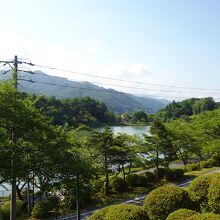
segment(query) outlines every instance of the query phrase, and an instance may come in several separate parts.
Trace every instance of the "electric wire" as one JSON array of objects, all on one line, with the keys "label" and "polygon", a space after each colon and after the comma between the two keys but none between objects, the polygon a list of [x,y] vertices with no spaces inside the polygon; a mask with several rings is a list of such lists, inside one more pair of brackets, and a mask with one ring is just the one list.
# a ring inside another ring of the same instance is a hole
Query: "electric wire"
[{"label": "electric wire", "polygon": [[[90,74],[86,73],[82,73],[70,70],[66,70],[54,67],[46,66],[32,63],[31,61],[26,62],[27,59],[20,59],[22,60],[18,62],[21,64],[26,64],[31,66],[35,66],[43,68],[51,69],[52,70],[61,71],[65,72],[78,74],[92,77],[105,79],[117,81],[122,82],[127,82],[131,83],[147,85],[154,86],[170,88],[175,88],[180,89],[180,88],[184,89],[205,90],[215,90],[219,91],[220,89],[200,88],[193,87],[175,86],[159,84],[154,84],[143,82],[138,82],[120,79],[113,78],[109,77],[104,77]],[[156,92],[162,92],[175,93],[184,94],[182,93],[189,94],[196,94],[197,96],[206,95],[219,95],[220,93],[195,92],[189,91],[184,91],[164,90],[159,90],[147,88],[143,88],[130,86],[119,85],[106,83],[98,82],[89,82],[92,83],[103,85],[113,86],[123,88],[136,89],[149,91]],[[129,94],[125,92],[121,92],[111,89],[105,90],[107,89],[98,89],[84,88],[75,86],[61,85],[55,83],[41,82],[43,81],[26,80],[22,79],[22,80],[27,81],[34,83],[38,83],[45,84],[53,86],[59,86],[63,87],[76,88],[80,89],[97,91],[106,92],[122,93]],[[53,76],[42,73],[27,71],[24,70],[19,72],[26,72],[32,74],[37,74],[39,75],[53,77]],[[162,97],[164,98],[165,96],[158,95],[148,94],[149,96],[154,97]],[[190,98],[188,97],[174,97],[169,96],[169,98],[179,98],[177,99],[186,98]],[[0,61],[2,64],[2,62],[6,62],[6,64],[13,62],[14,61]],[[69,80],[69,79],[62,77],[58,77],[64,79]]]},{"label": "electric wire", "polygon": [[[64,85],[53,83],[45,82],[41,81],[31,80],[22,79],[22,80],[27,82],[43,84],[48,85],[62,87],[78,89],[86,90],[91,91],[102,92],[107,93],[111,93],[115,94],[115,93],[119,94],[119,93],[128,95],[132,95],[131,94],[124,92],[117,91],[112,89],[106,90],[108,89],[96,89],[81,87],[76,86]],[[182,97],[168,96],[154,95],[148,94],[149,98],[154,97],[162,98],[166,98],[171,99],[169,98],[178,99],[185,99],[190,97],[186,97],[180,96]],[[215,97],[216,99],[220,99],[220,97]]]},{"label": "electric wire", "polygon": [[[214,92],[199,92],[183,91],[166,90],[161,90],[148,88],[144,88],[129,86],[114,84],[99,82],[93,81],[89,81],[89,83],[91,83],[101,85],[115,86],[116,87],[125,88],[141,90],[149,91],[160,92],[177,93],[186,94],[209,95],[220,95],[220,92],[212,93]],[[55,77],[53,76],[41,73],[35,72],[31,72],[31,74],[35,74],[40,75],[47,77]],[[71,79],[69,79],[64,77],[54,76],[62,79],[69,80]],[[22,71],[25,72],[29,72],[27,71]],[[79,81],[82,82],[86,82],[84,81]],[[72,78],[71,80],[73,80]]]},{"label": "electric wire", "polygon": [[172,85],[156,84],[144,82],[136,81],[125,80],[116,78],[100,76],[87,73],[74,71],[70,70],[67,70],[59,68],[48,66],[37,64],[25,62],[22,63],[30,64],[28,65],[39,67],[48,69],[58,71],[70,73],[81,75],[88,76],[96,78],[106,79],[111,80],[123,82],[127,82],[137,84],[149,85],[154,86],[160,87],[173,88],[185,89],[202,90],[220,90],[220,89],[216,88],[204,88],[194,87],[176,86]]}]

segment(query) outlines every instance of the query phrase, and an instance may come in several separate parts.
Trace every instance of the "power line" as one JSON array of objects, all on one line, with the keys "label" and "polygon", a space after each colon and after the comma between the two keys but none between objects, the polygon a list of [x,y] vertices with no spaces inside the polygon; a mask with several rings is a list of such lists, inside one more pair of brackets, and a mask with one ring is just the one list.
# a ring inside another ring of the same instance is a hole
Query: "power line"
[{"label": "power line", "polygon": [[[40,65],[31,63],[32,62],[27,62],[23,59],[21,59],[16,63],[21,64],[26,64],[32,66],[37,66],[43,68],[51,69],[53,70],[67,72],[72,73],[89,76],[99,78],[113,80],[117,81],[133,83],[140,84],[157,86],[169,88],[178,88],[178,89],[182,88],[186,89],[190,89],[205,90],[203,89],[210,90],[217,90],[219,91],[220,89],[197,88],[185,87],[173,86],[154,84],[152,84],[144,82],[137,82],[126,80],[119,79],[108,77],[103,77],[95,75],[84,73],[77,72],[69,70],[59,69],[59,68]],[[193,94],[198,96],[201,95],[220,95],[220,93],[216,93],[198,92],[181,91],[167,90],[161,90],[146,88],[142,88],[138,87],[128,86],[113,84],[98,82],[90,82],[93,83],[102,85],[117,86],[115,87],[134,89],[150,91],[155,92],[160,92],[188,94]],[[110,93],[124,93],[119,91],[111,90],[95,89],[78,87],[76,86],[61,85],[54,83],[50,83],[39,81],[28,80],[22,79],[18,79],[20,80],[29,81],[29,82],[45,84],[53,86],[57,86],[73,88],[88,90],[93,91],[99,91]],[[186,98],[190,98],[188,97],[179,97],[169,96],[171,97],[165,96],[148,94],[152,97],[173,98],[177,99]],[[28,71],[24,70],[18,70],[21,72],[26,72],[30,74],[37,74],[39,75],[52,77],[54,77],[49,75],[37,72]],[[0,61],[0,63],[3,63],[3,65],[11,64],[14,61]],[[69,79],[62,77],[58,77],[60,78],[68,80]]]},{"label": "power line", "polygon": [[[129,95],[131,94],[129,94],[124,92],[120,92],[115,90],[111,90],[95,89],[82,87],[74,86],[64,85],[53,83],[46,82],[33,80],[22,79],[22,81],[26,81],[27,82],[43,84],[48,85],[62,87],[78,89],[86,90],[91,91],[101,92],[108,93],[114,93],[112,94],[119,93],[123,93]],[[180,96],[182,97],[169,96],[153,95],[148,95],[150,96],[149,98],[153,97],[160,98],[171,98],[175,99],[190,98],[188,97],[184,97]],[[220,97],[215,97],[216,99],[220,99]]]},{"label": "power line", "polygon": [[[149,88],[144,88],[129,86],[127,86],[115,84],[104,83],[102,82],[88,81],[91,83],[101,85],[115,86],[116,87],[125,88],[141,90],[149,91],[162,92],[174,93],[191,94],[195,94],[199,95],[197,94],[206,95],[220,95],[220,92],[216,93],[210,92],[209,93],[205,92],[199,92],[183,91],[166,90],[151,89]],[[31,74],[35,74],[40,75],[47,77],[55,77],[53,76],[41,73],[35,72],[31,72]],[[67,80],[70,80],[67,78],[63,77],[59,77],[59,78]],[[30,71],[24,71],[22,72],[26,72],[30,73]],[[82,82],[86,82],[84,81],[79,81]]]},{"label": "power line", "polygon": [[112,80],[117,81],[123,82],[127,82],[136,84],[140,84],[154,86],[160,87],[173,88],[184,89],[201,90],[213,90],[213,91],[217,90],[219,91],[220,89],[214,88],[204,88],[194,87],[176,86],[172,85],[158,84],[149,83],[137,81],[133,81],[120,79],[116,78],[100,76],[87,73],[74,71],[70,70],[67,70],[59,68],[42,65],[36,64],[29,62],[31,63],[26,62],[22,62],[28,64],[32,66],[35,66],[39,67],[53,70],[58,71],[70,73],[87,76],[97,78]]}]

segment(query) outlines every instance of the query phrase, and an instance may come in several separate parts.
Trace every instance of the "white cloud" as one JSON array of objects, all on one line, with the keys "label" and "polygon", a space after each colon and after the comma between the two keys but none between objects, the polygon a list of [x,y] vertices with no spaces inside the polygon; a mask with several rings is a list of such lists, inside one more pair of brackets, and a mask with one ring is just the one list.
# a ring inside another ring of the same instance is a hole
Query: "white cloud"
[{"label": "white cloud", "polygon": [[[43,45],[37,42],[33,42],[23,37],[18,36],[18,34],[9,29],[4,29],[4,34],[0,34],[0,42],[5,42],[0,44],[0,60],[13,58],[14,54],[19,56],[17,57],[30,59],[33,63],[79,72],[99,76],[97,77],[93,77],[86,75],[77,74],[44,69],[40,69],[48,74],[66,77],[78,81],[89,81],[107,88],[113,88],[120,91],[139,94],[165,96],[169,97],[172,96],[190,96],[190,94],[168,93],[154,90],[159,90],[162,88],[129,82],[112,80],[101,78],[102,77],[106,77],[137,82],[145,82],[159,84],[166,84],[171,77],[169,71],[162,71],[159,73],[153,72],[152,75],[150,66],[146,63],[136,61],[128,63],[120,62],[104,65],[97,62],[96,63],[86,59],[78,52],[68,50],[63,48],[49,47],[47,45]],[[91,39],[88,48],[91,53],[97,53],[99,50],[96,39]],[[39,69],[37,66],[35,69]],[[147,89],[152,89],[153,91]],[[124,88],[129,87],[131,88]]]},{"label": "white cloud", "polygon": [[150,73],[150,67],[147,65],[143,63],[140,63],[136,62],[127,67],[128,76],[130,75],[132,77],[136,77],[140,78],[141,77],[145,77],[149,75]]}]

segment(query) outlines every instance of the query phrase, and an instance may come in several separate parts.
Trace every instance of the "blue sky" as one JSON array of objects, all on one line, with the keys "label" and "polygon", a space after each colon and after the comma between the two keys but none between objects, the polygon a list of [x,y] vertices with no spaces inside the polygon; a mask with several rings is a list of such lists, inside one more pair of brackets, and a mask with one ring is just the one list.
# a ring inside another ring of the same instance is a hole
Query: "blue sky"
[{"label": "blue sky", "polygon": [[[220,73],[220,1],[216,0],[115,0],[24,0],[15,1],[9,0],[5,1],[1,0],[1,12],[0,59],[11,58],[16,54],[20,57],[29,59],[34,63],[52,66],[102,76],[118,78],[127,80],[169,85],[192,87],[219,88]],[[209,96],[200,92],[210,93],[210,95],[220,99],[220,94],[212,95],[220,91],[205,91],[156,87],[123,82],[124,86],[139,87],[139,89],[123,88],[111,86],[116,89],[127,92],[159,96],[174,97]],[[122,84],[118,82],[59,72],[48,72],[49,74],[65,76],[74,80],[85,80],[98,83],[115,84]],[[173,90],[176,92],[162,92],[157,90]],[[140,88],[152,89],[152,91],[141,90]],[[187,92],[183,94],[178,92]]]}]

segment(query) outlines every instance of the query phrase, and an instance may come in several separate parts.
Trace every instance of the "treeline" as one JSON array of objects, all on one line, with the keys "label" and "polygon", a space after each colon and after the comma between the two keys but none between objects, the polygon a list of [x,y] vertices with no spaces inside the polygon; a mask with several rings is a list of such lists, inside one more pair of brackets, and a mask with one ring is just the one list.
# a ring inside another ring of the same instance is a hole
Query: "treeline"
[{"label": "treeline", "polygon": [[177,102],[173,101],[172,103],[168,104],[165,108],[161,110],[156,113],[155,117],[160,119],[164,121],[168,121],[172,119],[180,118],[181,117],[195,115],[199,114],[204,111],[211,110],[213,110],[219,106],[219,104],[215,102],[213,98],[209,97],[205,98],[192,98],[184,100],[180,102]]},{"label": "treeline", "polygon": [[38,109],[51,119],[53,125],[67,125],[71,127],[75,127],[75,128],[79,126],[84,125],[91,127],[103,125],[110,125],[116,123],[116,116],[111,111],[107,109],[106,105],[95,100],[89,97],[76,98],[62,99],[56,99],[55,97],[51,97],[31,95],[30,97],[34,100],[34,106]]},{"label": "treeline", "polygon": [[143,111],[135,111],[131,113],[125,113],[117,116],[118,121],[120,121],[123,125],[123,123],[126,124],[141,124],[139,125],[143,124],[147,124],[147,123],[152,121],[152,115],[148,114]]},{"label": "treeline", "polygon": [[51,123],[54,125],[66,125],[76,128],[82,125],[85,125],[89,127],[105,126],[109,125],[128,124],[145,124],[152,121],[152,115],[149,115],[143,111],[137,111],[130,113],[126,113],[118,115],[109,110],[104,103],[99,102],[89,97],[74,98],[62,99],[56,99],[55,97],[37,96],[33,94],[29,95],[25,94],[26,98],[28,95],[34,102],[34,106],[51,119]]}]

